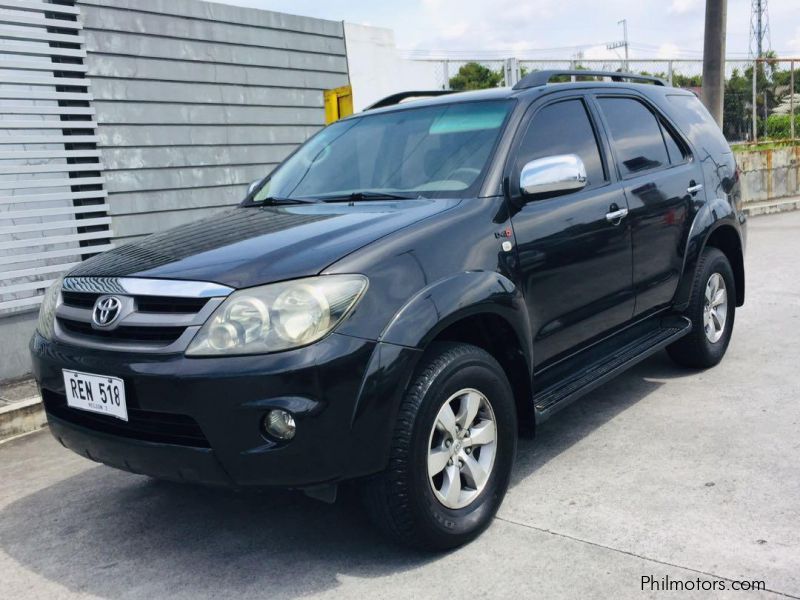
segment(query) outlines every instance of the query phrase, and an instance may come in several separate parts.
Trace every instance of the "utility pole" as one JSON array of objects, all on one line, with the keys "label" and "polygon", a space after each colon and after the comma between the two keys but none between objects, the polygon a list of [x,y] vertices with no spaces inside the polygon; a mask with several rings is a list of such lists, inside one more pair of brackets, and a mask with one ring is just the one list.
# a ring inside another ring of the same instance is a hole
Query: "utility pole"
[{"label": "utility pole", "polygon": [[626,71],[628,71],[629,53],[629,48],[627,26],[627,19],[623,19],[619,21],[618,20],[617,24],[623,24],[623,38],[625,55],[625,59]]},{"label": "utility pole", "polygon": [[724,80],[727,0],[706,0],[704,46],[702,84],[702,101],[719,126],[722,128],[724,99]]},{"label": "utility pole", "polygon": [[[754,81],[757,76],[759,81],[767,82],[766,61],[763,60],[771,50],[771,39],[768,9],[768,0],[751,0],[750,48],[750,56],[753,61]],[[754,90],[752,99],[753,105],[753,136],[755,139],[757,120],[756,115],[757,91]],[[763,108],[765,120],[769,113],[767,90],[764,89]]]},{"label": "utility pole", "polygon": [[629,47],[627,29],[627,19],[622,19],[616,23],[623,25],[623,40],[621,41],[610,42],[605,45],[608,50],[614,50],[621,47],[624,47],[625,55],[624,67],[623,72],[629,72]]}]

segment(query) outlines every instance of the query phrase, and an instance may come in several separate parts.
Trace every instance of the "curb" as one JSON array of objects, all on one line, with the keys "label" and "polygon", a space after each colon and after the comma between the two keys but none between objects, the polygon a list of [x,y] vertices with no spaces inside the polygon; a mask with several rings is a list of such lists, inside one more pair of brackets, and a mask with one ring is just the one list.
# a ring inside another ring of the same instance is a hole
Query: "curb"
[{"label": "curb", "polygon": [[40,398],[37,396],[0,407],[0,443],[24,434],[38,431],[47,425],[46,415]]},{"label": "curb", "polygon": [[765,201],[749,203],[744,206],[744,211],[749,217],[771,214],[788,211],[800,210],[800,197],[794,196],[795,197],[778,198]]}]

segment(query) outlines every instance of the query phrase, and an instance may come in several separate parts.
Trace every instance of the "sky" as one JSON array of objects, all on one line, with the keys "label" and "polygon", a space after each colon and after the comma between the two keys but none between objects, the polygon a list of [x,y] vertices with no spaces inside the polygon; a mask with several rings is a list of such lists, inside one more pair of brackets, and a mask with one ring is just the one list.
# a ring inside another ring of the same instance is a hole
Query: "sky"
[{"label": "sky", "polygon": [[[702,58],[705,0],[514,0],[217,0],[225,3],[394,29],[397,46],[408,54],[459,57],[473,55],[477,58],[516,56],[520,58],[570,58],[582,50],[584,58],[614,58],[616,52],[605,48],[606,43],[621,40],[624,34],[618,20],[627,19],[630,58]],[[769,0],[769,18],[772,48],[782,57],[800,57],[800,0]],[[751,0],[728,0],[727,55],[732,58],[748,58]]]}]

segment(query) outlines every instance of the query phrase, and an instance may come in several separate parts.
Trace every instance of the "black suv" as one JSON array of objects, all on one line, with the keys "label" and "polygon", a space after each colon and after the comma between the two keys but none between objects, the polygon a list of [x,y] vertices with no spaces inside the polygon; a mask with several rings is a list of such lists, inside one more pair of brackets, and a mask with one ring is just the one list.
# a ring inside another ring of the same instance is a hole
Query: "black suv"
[{"label": "black suv", "polygon": [[717,125],[693,94],[645,77],[580,71],[531,73],[513,87],[400,101],[401,95],[323,129],[252,189],[238,208],[125,245],[81,263],[47,292],[30,350],[52,433],[67,448],[106,465],[159,478],[239,487],[283,485],[332,501],[340,482],[356,479],[374,521],[397,539],[422,548],[447,549],[472,539],[493,519],[508,486],[519,429],[531,429],[588,391],[663,348],[681,365],[704,369],[720,362],[730,341],[736,307],[744,303],[744,225],[735,160]]}]

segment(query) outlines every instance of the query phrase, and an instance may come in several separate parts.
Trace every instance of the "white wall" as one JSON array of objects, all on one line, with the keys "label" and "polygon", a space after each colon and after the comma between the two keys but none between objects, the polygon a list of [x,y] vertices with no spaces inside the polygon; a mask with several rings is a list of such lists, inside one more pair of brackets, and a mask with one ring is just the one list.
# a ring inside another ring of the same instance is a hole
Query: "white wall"
[{"label": "white wall", "polygon": [[429,63],[415,62],[398,56],[393,30],[389,29],[348,23],[344,23],[346,48],[350,80],[353,91],[354,110],[358,112],[380,99],[397,92],[412,90],[426,90],[441,89],[441,80]]}]

